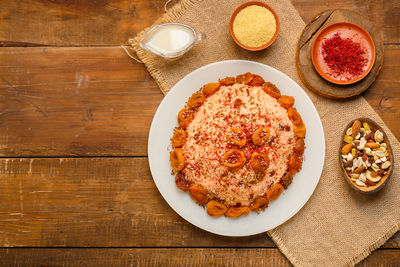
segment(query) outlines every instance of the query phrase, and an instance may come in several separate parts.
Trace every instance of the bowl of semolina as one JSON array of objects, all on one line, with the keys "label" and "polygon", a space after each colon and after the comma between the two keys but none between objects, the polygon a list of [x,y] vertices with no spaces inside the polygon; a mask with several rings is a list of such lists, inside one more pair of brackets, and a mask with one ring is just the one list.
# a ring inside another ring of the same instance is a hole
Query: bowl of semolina
[{"label": "bowl of semolina", "polygon": [[257,51],[265,49],[275,41],[279,31],[279,20],[277,15],[273,9],[268,5],[262,2],[256,1],[251,1],[241,4],[233,13],[230,22],[230,33],[236,44],[245,49],[251,51]]}]

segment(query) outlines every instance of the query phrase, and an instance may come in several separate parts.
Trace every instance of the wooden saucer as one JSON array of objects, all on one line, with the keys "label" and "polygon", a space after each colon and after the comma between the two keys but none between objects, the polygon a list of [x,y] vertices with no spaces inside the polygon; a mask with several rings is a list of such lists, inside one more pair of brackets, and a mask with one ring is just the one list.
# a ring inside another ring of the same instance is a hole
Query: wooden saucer
[{"label": "wooden saucer", "polygon": [[[379,32],[375,28],[373,24],[368,19],[357,13],[347,10],[337,9],[335,10],[328,10],[323,12],[313,19],[304,29],[298,41],[296,59],[296,64],[299,75],[305,85],[314,92],[322,96],[330,98],[349,98],[360,94],[369,88],[376,78],[383,64],[383,57],[384,51],[383,42]],[[344,85],[335,84],[328,81],[321,77],[315,69],[311,57],[311,53],[312,45],[315,39],[323,29],[338,22],[346,22],[358,25],[367,31],[372,38],[375,48],[375,61],[369,73],[361,80],[352,84]]]}]

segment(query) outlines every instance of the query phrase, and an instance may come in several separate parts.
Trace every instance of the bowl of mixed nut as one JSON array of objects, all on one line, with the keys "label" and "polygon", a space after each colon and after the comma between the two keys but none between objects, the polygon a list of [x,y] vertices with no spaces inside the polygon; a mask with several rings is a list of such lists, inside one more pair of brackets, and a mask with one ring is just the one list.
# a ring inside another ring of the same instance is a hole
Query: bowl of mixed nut
[{"label": "bowl of mixed nut", "polygon": [[358,118],[349,123],[345,129],[343,134],[339,151],[339,160],[341,168],[345,175],[347,181],[351,187],[360,192],[365,193],[373,193],[378,191],[386,184],[392,173],[393,167],[393,155],[387,135],[378,124],[371,120],[366,118]]}]

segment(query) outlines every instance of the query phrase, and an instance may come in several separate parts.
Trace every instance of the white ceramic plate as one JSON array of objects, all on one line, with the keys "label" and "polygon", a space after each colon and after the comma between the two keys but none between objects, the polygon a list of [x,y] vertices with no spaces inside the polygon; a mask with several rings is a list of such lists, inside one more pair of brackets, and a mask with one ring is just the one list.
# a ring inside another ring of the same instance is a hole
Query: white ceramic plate
[{"label": "white ceramic plate", "polygon": [[[155,184],[166,201],[179,215],[192,224],[202,229],[216,234],[228,236],[246,236],[261,233],[276,227],[285,222],[299,211],[311,196],[318,183],[323,168],[325,155],[325,142],[323,128],[318,114],[312,102],[299,85],[283,73],[269,66],[255,62],[240,60],[229,60],[210,64],[200,68],[187,75],[173,87],[160,104],[153,119],[149,135],[148,152],[150,167]],[[229,76],[234,77],[247,71],[261,76],[267,81],[274,83],[280,90],[282,94],[290,95],[295,97],[295,106],[301,115],[307,129],[305,141],[306,146],[304,163],[301,171],[295,175],[293,182],[281,195],[277,200],[271,202],[266,210],[258,214],[253,212],[246,216],[238,218],[229,218],[223,217],[215,218],[208,216],[204,208],[196,204],[190,197],[188,193],[180,190],[176,187],[169,162],[169,155],[170,139],[177,124],[177,114],[191,95],[205,84]]]}]

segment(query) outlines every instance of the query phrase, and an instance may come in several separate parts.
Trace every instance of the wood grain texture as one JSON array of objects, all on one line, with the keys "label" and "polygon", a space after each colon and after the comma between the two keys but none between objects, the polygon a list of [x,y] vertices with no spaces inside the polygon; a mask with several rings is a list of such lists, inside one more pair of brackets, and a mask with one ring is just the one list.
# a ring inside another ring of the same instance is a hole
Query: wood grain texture
[{"label": "wood grain texture", "polygon": [[365,16],[374,23],[374,24],[382,33],[383,39],[385,43],[400,43],[400,2],[396,0],[379,0],[375,1],[353,0],[345,0],[341,1],[333,0],[320,1],[300,0],[292,0],[292,2],[305,22],[310,22],[315,15],[329,9],[346,9],[355,11]]},{"label": "wood grain texture", "polygon": [[[0,1],[0,46],[30,46],[39,45],[62,46],[109,45],[117,45],[127,43],[128,38],[134,37],[139,31],[148,26],[157,18],[164,13],[164,4],[167,0],[97,0],[89,1],[77,0],[61,1],[25,0],[23,1]],[[363,14],[380,27],[386,43],[400,43],[400,2],[396,0],[375,1],[349,0],[340,1],[336,0],[319,1],[315,0],[291,0],[306,23],[310,21],[316,14],[328,9],[342,8],[357,11]]]},{"label": "wood grain texture", "polygon": [[0,247],[28,246],[41,247],[161,247],[173,246],[192,247],[275,247],[265,233],[255,236],[240,238],[231,238],[214,235],[199,229],[184,220],[169,207],[156,188],[149,170],[147,158],[63,158],[59,159],[0,159]]},{"label": "wood grain texture", "polygon": [[[278,249],[264,248],[238,248],[234,249],[218,248],[160,248],[156,249],[152,248],[101,248],[77,249],[69,248],[64,249],[56,248],[2,248],[0,251],[0,256],[3,266],[115,266],[221,266],[225,267],[238,266],[292,266],[288,260],[280,253]],[[356,265],[357,267],[376,266],[399,266],[400,262],[398,250],[390,249],[380,249],[375,251],[365,260]]]},{"label": "wood grain texture", "polygon": [[384,64],[378,77],[369,89],[362,94],[365,98],[392,131],[398,140],[400,140],[400,79],[399,81],[400,73],[400,46],[396,45],[385,45],[385,51]]},{"label": "wood grain texture", "polygon": [[[79,265],[90,266],[191,266],[222,266],[226,267],[231,266],[291,266],[287,259],[276,249],[235,249],[195,248],[172,248],[168,249],[164,248],[156,249],[123,249],[118,249],[0,249],[0,257],[5,265],[54,266],[75,266]],[[383,262],[390,262],[390,258]]]},{"label": "wood grain texture", "polygon": [[[152,180],[148,165],[147,158],[76,158],[42,159],[34,158],[30,159],[0,159],[0,247],[152,247],[275,247],[274,243],[264,234],[240,238],[218,236],[204,231],[188,223],[173,211],[163,199]],[[386,247],[400,248],[400,237],[398,233],[388,242]]]},{"label": "wood grain texture", "polygon": [[[162,94],[143,66],[132,62],[119,48],[104,47],[100,48],[0,48],[0,157],[71,156],[140,156],[147,155],[147,140],[148,132],[153,115],[162,98]],[[400,76],[400,46],[386,46],[384,66],[378,78],[364,96],[379,114],[398,138],[400,138],[400,112],[398,108],[400,101],[400,84],[398,80]]]},{"label": "wood grain texture", "polygon": [[0,156],[72,156],[77,155],[128,156],[147,155],[147,138],[151,120],[163,95],[142,65],[133,63],[120,48],[99,47],[95,48],[0,48]]},{"label": "wood grain texture", "polygon": [[26,46],[39,45],[62,46],[107,45],[115,45],[126,44],[129,38],[134,37],[139,31],[148,26],[164,12],[164,0],[93,0],[89,1],[81,0],[56,0],[52,1],[38,0],[26,0],[22,1],[0,1],[0,41],[0,46]]},{"label": "wood grain texture", "polygon": [[[26,0],[22,1],[0,1],[0,157],[115,156],[147,156],[147,135],[152,117],[163,96],[143,65],[134,63],[116,46],[126,43],[128,39],[147,26],[162,14],[165,0],[101,0],[87,1],[75,0],[61,1]],[[246,265],[289,266],[288,262],[265,234],[242,238],[232,238],[217,236],[198,229],[180,218],[164,201],[152,181],[146,158],[118,158],[108,158],[0,159],[0,245],[7,248],[0,248],[0,266],[119,266],[123,265],[138,266],[242,266]],[[400,44],[400,2],[396,0],[383,1],[341,0],[292,0],[305,22],[309,22],[315,15],[327,9],[342,8],[358,11],[368,17],[380,28],[386,44],[384,66],[377,80],[363,95],[400,140],[400,59],[400,46],[391,44]],[[384,246],[373,253],[358,266],[400,266],[400,235],[399,231]],[[55,248],[9,248],[16,246],[59,247]],[[42,46],[57,46],[78,48],[51,48]]]}]

